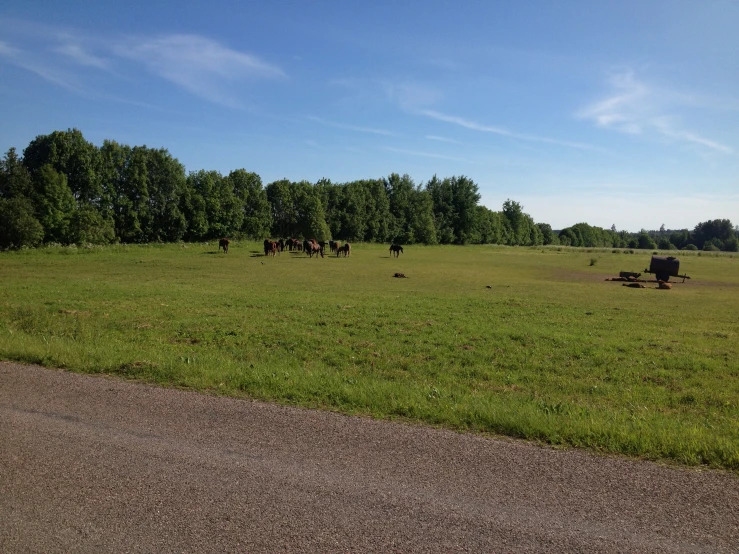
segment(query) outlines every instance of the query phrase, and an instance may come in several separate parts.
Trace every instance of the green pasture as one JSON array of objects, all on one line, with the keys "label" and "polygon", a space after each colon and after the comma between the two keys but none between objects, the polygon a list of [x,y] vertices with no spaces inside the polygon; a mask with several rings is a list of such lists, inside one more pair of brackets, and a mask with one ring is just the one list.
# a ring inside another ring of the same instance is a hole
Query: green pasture
[{"label": "green pasture", "polygon": [[[640,271],[648,266],[652,252],[572,249],[552,247],[524,248],[480,246],[410,246],[395,260],[384,245],[353,244],[351,257],[318,259],[286,252],[274,259],[261,256],[261,243],[233,242],[228,256],[217,251],[216,243],[82,248],[61,247],[0,253],[0,358],[91,373],[106,373],[167,385],[387,418],[399,418],[459,429],[504,435],[692,465],[700,463],[739,471],[739,255],[680,252],[681,270],[693,278],[668,290],[632,289],[604,279],[622,270]],[[409,278],[393,278],[398,271]]]}]

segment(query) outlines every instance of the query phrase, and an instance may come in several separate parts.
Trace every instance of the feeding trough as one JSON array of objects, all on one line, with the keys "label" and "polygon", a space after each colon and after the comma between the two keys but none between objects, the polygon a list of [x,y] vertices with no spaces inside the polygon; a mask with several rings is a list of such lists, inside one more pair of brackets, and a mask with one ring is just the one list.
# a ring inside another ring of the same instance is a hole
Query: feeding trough
[{"label": "feeding trough", "polygon": [[678,258],[671,256],[662,256],[652,255],[649,269],[645,269],[644,273],[654,274],[657,280],[668,282],[670,277],[675,277],[682,278],[683,282],[691,277],[684,275],[679,275],[679,269],[680,263]]}]

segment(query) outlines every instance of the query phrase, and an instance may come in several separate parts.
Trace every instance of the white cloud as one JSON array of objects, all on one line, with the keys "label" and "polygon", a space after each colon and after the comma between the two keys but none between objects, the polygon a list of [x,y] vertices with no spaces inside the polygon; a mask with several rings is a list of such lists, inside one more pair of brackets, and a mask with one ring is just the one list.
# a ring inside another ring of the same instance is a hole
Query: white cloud
[{"label": "white cloud", "polygon": [[663,90],[646,84],[636,79],[632,70],[628,70],[612,75],[609,79],[610,92],[606,97],[594,102],[578,111],[575,115],[580,118],[593,121],[599,127],[634,135],[656,133],[671,139],[700,145],[719,152],[732,153],[732,148],[691,131],[685,130],[680,127],[671,111],[697,104],[693,95]]},{"label": "white cloud", "polygon": [[212,102],[233,107],[239,107],[238,94],[229,83],[240,82],[254,78],[264,79],[285,78],[285,74],[279,67],[265,62],[254,56],[225,47],[215,41],[196,35],[170,35],[157,38],[131,38],[114,46],[114,50],[117,55],[143,64],[150,72],[179,86],[194,94]]}]

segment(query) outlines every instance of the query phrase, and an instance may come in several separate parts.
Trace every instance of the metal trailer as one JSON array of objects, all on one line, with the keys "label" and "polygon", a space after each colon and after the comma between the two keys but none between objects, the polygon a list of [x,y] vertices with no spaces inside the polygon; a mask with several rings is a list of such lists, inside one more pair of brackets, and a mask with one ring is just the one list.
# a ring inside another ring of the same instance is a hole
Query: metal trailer
[{"label": "metal trailer", "polygon": [[684,275],[679,275],[679,267],[680,263],[678,258],[671,256],[659,256],[653,255],[651,261],[649,269],[645,269],[644,273],[654,274],[657,280],[668,282],[670,277],[675,277],[682,278],[683,282],[691,277]]}]

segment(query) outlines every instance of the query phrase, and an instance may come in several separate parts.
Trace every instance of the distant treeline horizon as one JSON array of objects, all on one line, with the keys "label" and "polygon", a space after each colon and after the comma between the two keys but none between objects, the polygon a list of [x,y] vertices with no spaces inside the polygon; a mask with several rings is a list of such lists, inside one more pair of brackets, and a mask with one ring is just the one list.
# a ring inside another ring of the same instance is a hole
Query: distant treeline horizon
[{"label": "distant treeline horizon", "polygon": [[478,186],[466,176],[436,177],[417,185],[407,174],[338,183],[323,178],[317,182],[278,180],[264,186],[259,175],[240,168],[225,175],[213,170],[185,171],[185,167],[164,148],[132,147],[107,139],[100,148],[85,140],[80,130],[71,129],[38,136],[19,154],[11,147],[0,161],[0,249],[34,247],[44,244],[96,244],[201,241],[224,237],[256,239],[289,237],[404,244],[495,244],[517,246],[552,245],[675,250],[689,249],[739,251],[738,231],[727,218],[700,222],[692,229],[626,232],[578,223],[555,232],[548,223],[534,221],[517,201],[507,199],[498,212],[479,204]]}]

